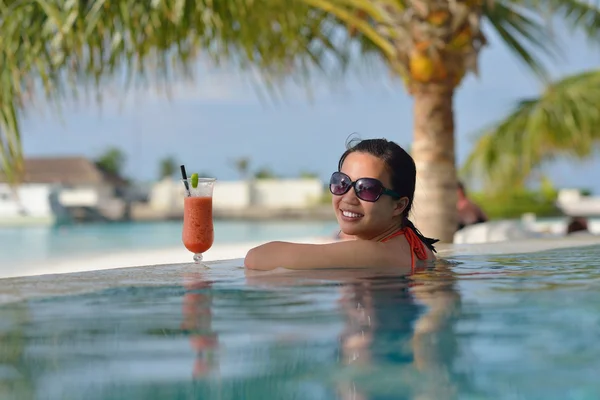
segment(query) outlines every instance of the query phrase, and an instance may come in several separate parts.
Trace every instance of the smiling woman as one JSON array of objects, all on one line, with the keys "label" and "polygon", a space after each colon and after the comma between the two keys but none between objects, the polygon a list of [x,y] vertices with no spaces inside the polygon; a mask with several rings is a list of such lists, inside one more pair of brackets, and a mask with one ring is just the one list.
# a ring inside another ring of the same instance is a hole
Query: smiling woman
[{"label": "smiling woman", "polygon": [[270,242],[250,250],[245,259],[246,268],[268,270],[280,267],[295,269],[343,268],[396,267],[414,267],[417,261],[430,261],[435,259],[433,245],[437,240],[424,237],[408,218],[413,202],[416,179],[415,163],[409,154],[395,143],[384,139],[370,139],[351,143],[340,159],[337,171],[331,175],[330,190],[333,196],[332,203],[342,233],[355,239],[341,242],[317,245],[280,242]]}]

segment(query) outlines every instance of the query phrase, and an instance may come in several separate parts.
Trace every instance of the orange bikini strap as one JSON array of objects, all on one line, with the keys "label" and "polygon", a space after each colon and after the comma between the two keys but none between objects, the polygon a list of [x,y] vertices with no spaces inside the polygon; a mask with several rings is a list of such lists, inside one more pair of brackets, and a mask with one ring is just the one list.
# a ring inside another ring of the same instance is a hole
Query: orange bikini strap
[{"label": "orange bikini strap", "polygon": [[423,260],[427,260],[427,254],[424,243],[421,240],[413,230],[409,228],[405,227],[385,238],[380,241],[385,242],[393,238],[398,236],[405,235],[411,249],[411,265],[414,269],[415,265],[414,255],[416,255],[418,259]]},{"label": "orange bikini strap", "polygon": [[405,236],[410,246],[413,253],[421,260],[426,260],[428,256],[426,250],[425,246],[414,230],[408,228],[405,232]]}]

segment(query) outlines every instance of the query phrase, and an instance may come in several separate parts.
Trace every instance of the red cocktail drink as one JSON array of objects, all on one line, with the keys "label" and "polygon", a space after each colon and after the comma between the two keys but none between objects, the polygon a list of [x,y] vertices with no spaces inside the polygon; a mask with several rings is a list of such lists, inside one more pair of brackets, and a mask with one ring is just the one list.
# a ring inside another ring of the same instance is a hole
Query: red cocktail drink
[{"label": "red cocktail drink", "polygon": [[182,238],[184,246],[191,252],[194,253],[194,260],[198,262],[202,260],[202,253],[206,252],[212,247],[214,240],[214,233],[212,203],[212,195],[215,178],[199,178],[193,183],[197,186],[193,187],[191,178],[187,180],[188,184],[186,190],[184,201],[184,209]]},{"label": "red cocktail drink", "polygon": [[188,197],[184,199],[184,215],[183,238],[183,243],[188,250],[194,253],[203,253],[210,249],[214,240],[214,233],[212,217],[212,197]]}]

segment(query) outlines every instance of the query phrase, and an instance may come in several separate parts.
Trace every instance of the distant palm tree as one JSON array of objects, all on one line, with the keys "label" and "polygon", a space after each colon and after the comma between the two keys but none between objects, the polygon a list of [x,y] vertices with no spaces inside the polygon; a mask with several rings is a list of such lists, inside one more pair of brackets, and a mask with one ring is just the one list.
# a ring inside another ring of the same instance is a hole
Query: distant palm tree
[{"label": "distant palm tree", "polygon": [[319,175],[317,173],[308,171],[301,171],[299,175],[301,179],[318,179],[319,177]]},{"label": "distant palm tree", "polygon": [[178,169],[177,166],[178,165],[173,156],[169,156],[160,160],[159,169],[159,179],[161,179],[174,176]]},{"label": "distant palm tree", "polygon": [[188,74],[199,52],[216,63],[231,61],[236,68],[261,70],[268,87],[285,82],[284,77],[293,76],[303,79],[316,70],[327,72],[334,77],[340,76],[348,64],[358,59],[352,56],[354,48],[360,51],[360,61],[372,56],[384,61],[392,73],[404,80],[407,90],[414,98],[414,138],[412,152],[416,162],[419,182],[415,199],[419,205],[418,224],[423,233],[451,242],[456,224],[456,181],[453,95],[467,72],[477,72],[478,54],[487,42],[481,26],[494,30],[514,54],[540,76],[546,76],[535,56],[537,51],[553,52],[551,19],[561,18],[569,27],[580,28],[592,39],[600,39],[600,11],[597,3],[578,0],[409,0],[248,0],[209,2],[190,0],[175,1],[103,0],[76,1],[50,0],[27,1],[5,0],[0,6],[0,159],[5,173],[14,183],[21,177],[22,163],[19,117],[29,103],[30,95],[41,85],[51,101],[60,100],[73,82],[90,83],[97,87],[108,77],[122,76],[123,71],[161,82],[176,75]]},{"label": "distant palm tree", "polygon": [[257,179],[276,179],[277,177],[275,173],[269,168],[268,167],[265,167],[261,168],[255,172],[254,177]]},{"label": "distant palm tree", "polygon": [[530,175],[546,162],[562,155],[582,159],[592,155],[600,142],[600,70],[572,75],[550,84],[540,96],[519,101],[514,110],[501,120],[484,131],[477,141],[463,168],[466,176],[482,178],[488,190],[501,191],[524,187]]},{"label": "distant palm tree", "polygon": [[125,164],[126,157],[123,151],[115,147],[111,147],[102,154],[96,159],[95,163],[99,168],[105,172],[113,175],[118,177],[122,177],[123,173],[123,168]]},{"label": "distant palm tree", "polygon": [[247,180],[250,170],[250,159],[247,157],[239,157],[233,161],[233,165],[242,180]]}]

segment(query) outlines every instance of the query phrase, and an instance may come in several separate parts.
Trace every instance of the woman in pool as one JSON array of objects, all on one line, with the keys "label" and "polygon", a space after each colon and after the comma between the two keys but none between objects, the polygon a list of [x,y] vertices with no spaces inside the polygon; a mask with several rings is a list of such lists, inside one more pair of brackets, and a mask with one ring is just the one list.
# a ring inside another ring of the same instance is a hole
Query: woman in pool
[{"label": "woman in pool", "polygon": [[424,237],[408,218],[414,196],[416,176],[415,164],[411,156],[396,143],[383,139],[370,139],[351,144],[339,160],[338,171],[331,176],[330,190],[333,195],[332,203],[342,234],[355,239],[326,244],[301,244],[275,241],[250,249],[245,259],[245,266],[251,269],[270,270],[280,267],[291,269],[356,268],[383,267],[414,267],[417,260],[430,261],[435,259],[433,245],[437,240]]}]

